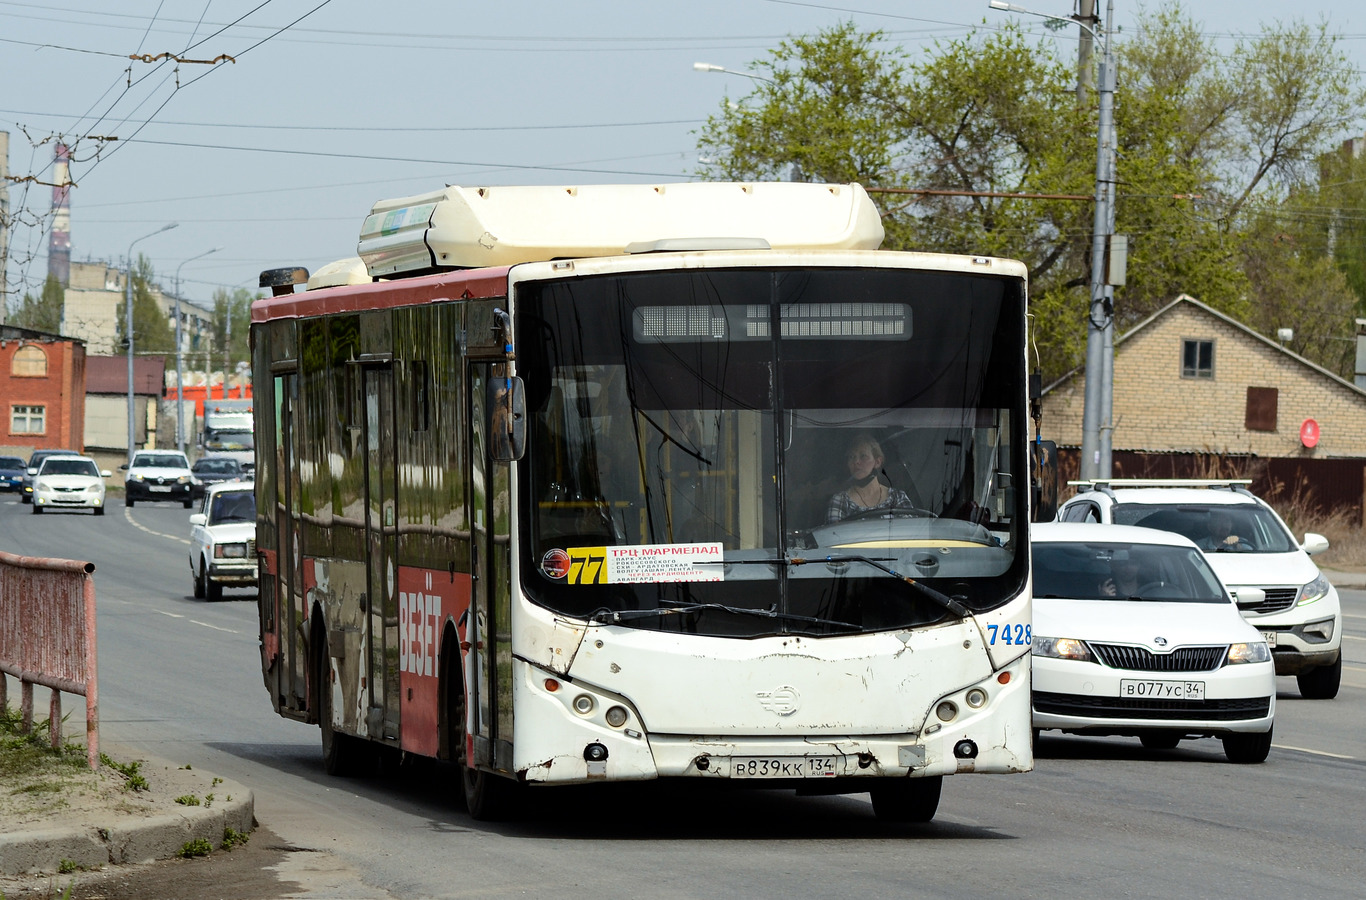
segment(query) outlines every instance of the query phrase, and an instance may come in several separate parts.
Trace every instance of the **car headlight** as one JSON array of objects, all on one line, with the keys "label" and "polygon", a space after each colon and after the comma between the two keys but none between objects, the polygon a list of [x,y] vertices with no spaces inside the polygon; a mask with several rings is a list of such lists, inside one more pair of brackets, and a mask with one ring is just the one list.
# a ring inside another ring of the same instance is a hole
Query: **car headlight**
[{"label": "car headlight", "polygon": [[1232,644],[1229,649],[1226,660],[1226,665],[1267,662],[1271,659],[1270,649],[1265,641]]},{"label": "car headlight", "polygon": [[1035,635],[1031,646],[1033,656],[1095,662],[1095,659],[1083,641],[1077,639],[1044,637]]},{"label": "car headlight", "polygon": [[216,544],[214,553],[215,557],[224,558],[246,558],[246,543],[231,543],[229,544]]},{"label": "car headlight", "polygon": [[177,482],[181,484],[187,483],[191,481],[193,477],[186,475],[178,477]]},{"label": "car headlight", "polygon": [[139,482],[139,483],[144,481],[144,476],[141,474],[133,473],[128,476],[131,481]]},{"label": "car headlight", "polygon": [[1305,605],[1316,601],[1326,596],[1331,585],[1326,577],[1321,572],[1315,579],[1304,586],[1301,590],[1297,605]]}]

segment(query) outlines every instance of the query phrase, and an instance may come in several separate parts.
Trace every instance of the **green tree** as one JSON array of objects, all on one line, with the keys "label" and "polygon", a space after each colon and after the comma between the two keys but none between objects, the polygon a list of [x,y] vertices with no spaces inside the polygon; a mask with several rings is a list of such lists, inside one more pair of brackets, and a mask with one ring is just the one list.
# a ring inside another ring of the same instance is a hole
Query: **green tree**
[{"label": "green tree", "polygon": [[214,291],[213,331],[212,348],[216,356],[210,360],[210,368],[221,367],[226,346],[229,372],[234,370],[239,362],[250,362],[249,338],[250,306],[256,296],[246,289],[238,288],[231,291],[220,287]]},{"label": "green tree", "polygon": [[[980,253],[1020,258],[1030,266],[1032,331],[1047,378],[1081,363],[1085,338],[1093,207],[1087,202],[996,194],[1092,194],[1095,175],[1096,109],[1078,107],[1071,89],[1073,66],[1045,43],[1032,45],[1011,27],[946,42],[912,62],[878,32],[861,33],[848,23],[809,37],[790,38],[753,67],[765,77],[738,104],[727,99],[701,132],[702,176],[738,179],[782,177],[795,162],[806,177],[822,181],[862,181],[882,203],[887,248]],[[1140,15],[1134,38],[1115,36],[1120,76],[1115,110],[1118,140],[1116,232],[1131,236],[1127,284],[1116,292],[1116,321],[1121,332],[1185,292],[1261,330],[1270,322],[1310,335],[1337,336],[1325,323],[1342,313],[1340,284],[1310,303],[1286,276],[1327,277],[1324,260],[1331,257],[1366,298],[1366,254],[1351,216],[1319,217],[1319,236],[1301,228],[1292,244],[1267,243],[1267,211],[1310,189],[1322,155],[1366,104],[1358,75],[1325,25],[1275,24],[1223,56],[1178,4]],[[940,193],[878,193],[877,188],[933,190]],[[1313,357],[1326,364],[1336,351]],[[1333,176],[1351,183],[1354,172]]]},{"label": "green tree", "polygon": [[54,276],[50,275],[46,279],[38,298],[26,293],[19,307],[8,319],[9,324],[55,334],[60,332],[64,307],[64,288]]},{"label": "green tree", "polygon": [[[151,288],[155,274],[150,260],[140,254],[132,273],[134,347],[135,355],[175,354],[174,326],[161,306]],[[126,299],[117,305],[117,338],[119,346],[126,351],[127,344],[126,327]],[[174,365],[173,360],[167,364]]]}]

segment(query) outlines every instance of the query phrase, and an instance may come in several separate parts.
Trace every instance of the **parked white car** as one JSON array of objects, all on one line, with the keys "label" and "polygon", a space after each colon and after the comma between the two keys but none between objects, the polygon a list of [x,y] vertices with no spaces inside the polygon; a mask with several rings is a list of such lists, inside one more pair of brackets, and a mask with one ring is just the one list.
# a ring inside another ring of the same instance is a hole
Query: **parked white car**
[{"label": "parked white car", "polygon": [[1320,534],[1306,533],[1299,543],[1274,509],[1246,489],[1247,481],[1117,480],[1080,485],[1080,493],[1063,504],[1057,517],[1064,522],[1093,522],[1134,525],[1177,532],[1195,541],[1237,602],[1244,617],[1262,632],[1272,649],[1277,675],[1296,675],[1301,696],[1311,699],[1332,699],[1338,692],[1341,679],[1342,615],[1338,593],[1309,557],[1327,550],[1330,542]]},{"label": "parked white car", "polygon": [[104,514],[106,487],[104,480],[112,475],[108,470],[100,470],[92,458],[76,455],[46,456],[41,462],[33,478],[32,513],[40,514],[49,509],[73,508],[78,509],[90,508],[96,516]]},{"label": "parked white car", "polygon": [[221,601],[224,587],[252,587],[258,583],[255,543],[256,514],[253,482],[225,482],[207,488],[200,511],[189,516],[192,527],[189,556],[195,598]]},{"label": "parked white car", "polygon": [[1178,535],[1147,528],[1050,523],[1032,526],[1034,597],[1032,632],[1032,696],[1034,728],[1082,734],[1137,736],[1148,749],[1172,749],[1184,738],[1219,737],[1231,763],[1261,763],[1271,748],[1275,703],[1275,672],[1267,642],[1244,618],[1195,543]]}]

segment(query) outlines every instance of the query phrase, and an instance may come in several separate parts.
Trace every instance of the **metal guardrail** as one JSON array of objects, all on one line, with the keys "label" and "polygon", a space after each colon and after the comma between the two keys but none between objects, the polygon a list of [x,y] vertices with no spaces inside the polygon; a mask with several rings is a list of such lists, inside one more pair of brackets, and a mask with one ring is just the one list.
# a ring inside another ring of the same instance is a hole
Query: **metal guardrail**
[{"label": "metal guardrail", "polygon": [[[51,689],[49,727],[53,749],[61,746],[61,692],[85,696],[88,764],[93,769],[98,766],[98,694],[96,672],[96,613],[93,563],[53,558],[24,557],[0,551],[0,671],[20,680],[22,725],[25,732],[31,732],[33,724],[33,685],[40,685]],[[7,679],[0,675],[0,709],[7,705]]]}]

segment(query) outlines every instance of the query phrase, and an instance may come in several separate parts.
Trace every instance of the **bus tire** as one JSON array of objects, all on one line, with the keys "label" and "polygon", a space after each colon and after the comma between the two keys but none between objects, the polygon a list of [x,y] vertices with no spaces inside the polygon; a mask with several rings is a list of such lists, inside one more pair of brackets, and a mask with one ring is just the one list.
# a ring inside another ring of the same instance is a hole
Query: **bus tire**
[{"label": "bus tire", "polygon": [[[349,777],[358,774],[362,746],[358,738],[335,731],[332,722],[333,707],[328,648],[325,639],[315,643],[316,649],[314,663],[315,686],[322,747],[323,764],[328,776]],[[321,637],[322,629],[317,628],[315,634]]]},{"label": "bus tire", "polygon": [[441,660],[443,702],[442,707],[443,730],[448,742],[448,758],[455,769],[454,778],[459,786],[459,795],[471,817],[479,821],[497,821],[508,817],[516,807],[520,791],[515,781],[470,766],[467,758],[466,705],[462,668],[457,641],[451,636],[443,644]]},{"label": "bus tire", "polygon": [[886,778],[870,791],[874,811],[878,819],[886,822],[925,823],[933,819],[937,811],[942,789],[943,776],[928,776],[915,778]]}]

